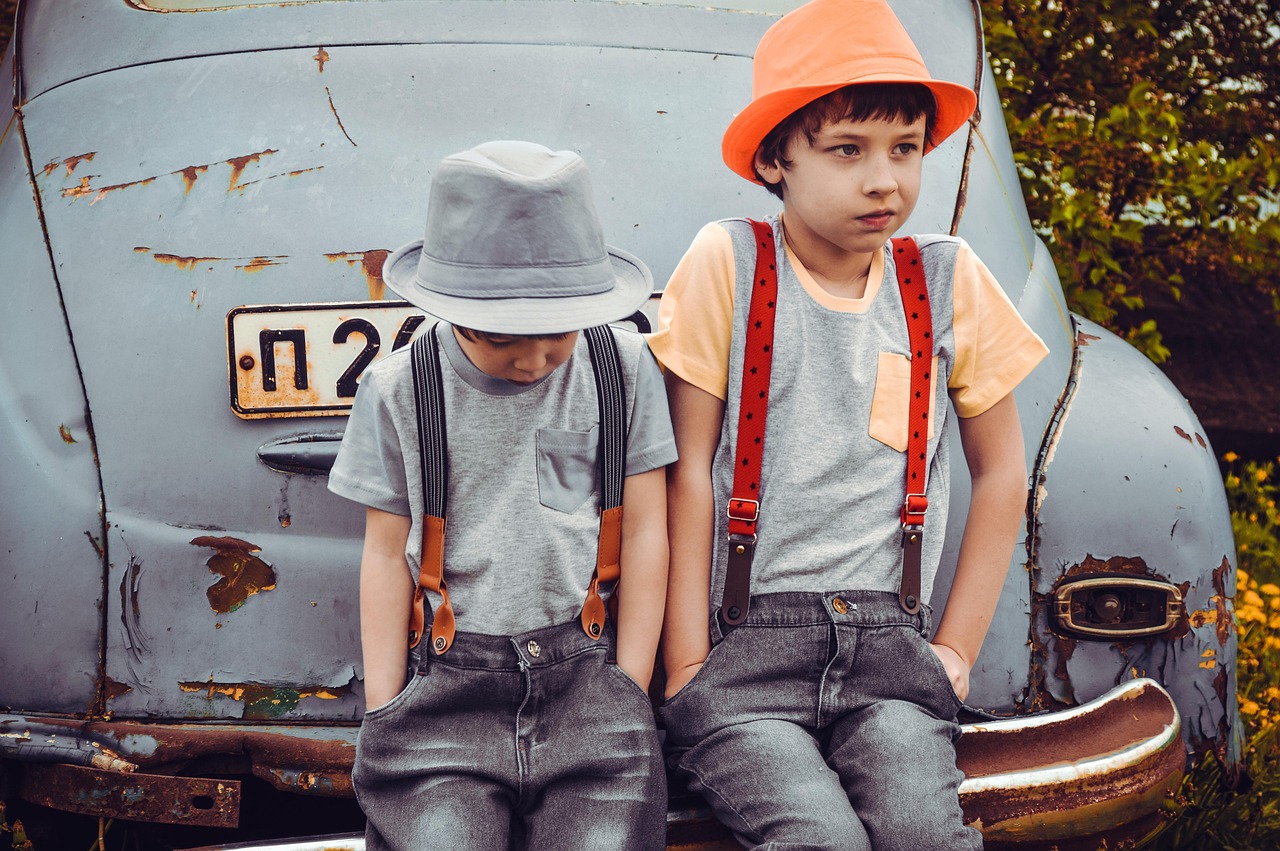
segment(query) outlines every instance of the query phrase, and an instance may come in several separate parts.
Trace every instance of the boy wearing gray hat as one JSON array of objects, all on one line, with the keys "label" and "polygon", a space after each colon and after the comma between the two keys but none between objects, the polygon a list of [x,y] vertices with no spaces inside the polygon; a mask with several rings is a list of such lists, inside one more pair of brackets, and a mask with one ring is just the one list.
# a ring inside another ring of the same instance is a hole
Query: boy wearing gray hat
[{"label": "boy wearing gray hat", "polygon": [[389,256],[382,277],[395,292],[442,321],[364,374],[329,485],[332,491],[368,507],[360,593],[366,707],[352,779],[367,821],[369,849],[661,848],[665,845],[665,776],[647,691],[663,614],[667,564],[664,467],[677,457],[661,379],[641,336],[606,325],[638,310],[653,289],[649,272],[638,260],[603,243],[585,164],[576,154],[522,142],[492,142],[443,159],[433,178],[425,236]]}]

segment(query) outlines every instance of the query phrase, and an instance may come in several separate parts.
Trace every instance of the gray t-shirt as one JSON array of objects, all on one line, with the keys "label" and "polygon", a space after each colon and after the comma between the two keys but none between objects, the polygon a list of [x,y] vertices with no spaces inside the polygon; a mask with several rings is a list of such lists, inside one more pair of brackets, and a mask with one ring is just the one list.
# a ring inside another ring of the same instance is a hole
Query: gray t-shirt
[{"label": "gray t-shirt", "polygon": [[[905,456],[910,369],[909,346],[892,252],[885,246],[883,280],[860,312],[838,312],[819,303],[806,292],[786,251],[781,225],[773,218],[778,255],[778,288],[768,414],[759,496],[761,511],[751,579],[753,594],[790,591],[899,590],[902,560],[900,510],[905,494]],[[948,384],[956,362],[957,345],[953,293],[955,262],[962,241],[951,236],[916,236],[925,270],[933,322],[934,359],[927,450],[928,515],[921,562],[923,598],[927,604],[940,559],[949,506]],[[721,440],[714,463],[716,542],[725,539],[727,499],[733,483],[745,337],[755,259],[755,240],[746,221],[723,221],[732,238],[737,281],[727,399]],[[715,549],[711,593],[712,606],[720,605],[727,562],[727,546]]]},{"label": "gray t-shirt", "polygon": [[[595,379],[585,336],[580,334],[571,358],[536,385],[520,385],[484,374],[469,361],[446,322],[439,326],[449,471],[444,573],[460,631],[509,635],[572,620],[579,615],[596,561],[599,516],[597,491],[599,416]],[[412,580],[417,581],[422,545],[423,500],[410,353],[407,347],[386,357],[363,375],[329,484],[331,491],[365,505],[413,519],[405,553]],[[626,475],[633,475],[662,467],[677,458],[661,374],[641,335],[615,327],[627,397]],[[440,599],[429,594],[432,607]]]}]

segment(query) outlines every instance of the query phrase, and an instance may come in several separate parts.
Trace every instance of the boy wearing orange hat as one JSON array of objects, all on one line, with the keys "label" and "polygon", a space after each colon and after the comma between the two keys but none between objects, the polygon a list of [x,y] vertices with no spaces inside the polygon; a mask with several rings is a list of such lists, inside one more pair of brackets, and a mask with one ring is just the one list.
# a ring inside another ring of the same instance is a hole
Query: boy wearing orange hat
[{"label": "boy wearing orange hat", "polygon": [[[932,79],[901,24],[882,0],[815,0],[780,19],[763,38],[755,56],[753,99],[724,134],[723,157],[731,169],[783,199],[783,213],[760,224],[737,218],[709,224],[698,234],[664,291],[659,330],[649,342],[665,369],[679,459],[668,471],[670,577],[663,639],[667,698],[661,708],[671,763],[748,848],[981,849],[981,834],[962,823],[955,758],[956,720],[1014,548],[1027,490],[1023,438],[1011,391],[1047,353],[971,248],[954,236],[929,235],[890,241],[918,201],[923,155],[967,122],[977,98],[964,86]],[[948,520],[948,400],[954,406],[973,493],[946,609],[934,630],[929,598]]]}]

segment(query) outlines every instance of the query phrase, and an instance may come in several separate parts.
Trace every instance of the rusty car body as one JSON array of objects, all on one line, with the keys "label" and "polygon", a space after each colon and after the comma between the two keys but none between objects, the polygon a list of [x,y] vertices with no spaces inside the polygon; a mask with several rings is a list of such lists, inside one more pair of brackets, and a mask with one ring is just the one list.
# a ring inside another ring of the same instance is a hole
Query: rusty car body
[{"label": "rusty car body", "polygon": [[[387,250],[419,235],[431,166],[446,154],[492,138],[523,138],[580,152],[592,167],[606,233],[665,280],[701,223],[728,215],[770,213],[775,203],[719,163],[719,134],[750,91],[750,57],[764,29],[794,3],[781,0],[380,0],[376,2],[237,0],[25,0],[0,75],[13,106],[0,116],[0,253],[7,320],[0,341],[0,603],[0,748],[11,797],[61,811],[166,824],[234,826],[255,781],[295,795],[349,798],[353,744],[363,705],[356,587],[363,514],[324,487],[359,371],[372,359],[405,343],[423,319],[388,297],[379,273]],[[909,231],[958,233],[973,244],[1052,352],[1016,392],[1032,476],[1024,529],[976,670],[960,752],[965,812],[995,848],[1143,834],[1190,759],[1210,752],[1235,765],[1234,544],[1216,458],[1193,411],[1155,367],[1118,337],[1068,312],[1049,251],[1031,227],[985,54],[976,2],[893,0],[935,75],[976,87],[980,108],[974,121],[931,154]],[[726,837],[693,802],[673,798],[670,841],[719,843]],[[954,464],[952,526],[934,601],[945,600],[967,502],[967,470]]]}]

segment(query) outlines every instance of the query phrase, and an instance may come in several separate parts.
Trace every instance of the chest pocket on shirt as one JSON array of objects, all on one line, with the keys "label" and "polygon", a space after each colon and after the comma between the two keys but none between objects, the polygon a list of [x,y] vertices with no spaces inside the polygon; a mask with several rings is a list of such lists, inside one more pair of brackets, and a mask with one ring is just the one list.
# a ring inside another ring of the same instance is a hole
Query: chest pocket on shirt
[{"label": "chest pocket on shirt", "polygon": [[589,498],[595,494],[597,488],[599,429],[598,424],[587,433],[555,429],[538,429],[536,436],[536,457],[539,499],[544,506],[566,513],[573,513]]},{"label": "chest pocket on shirt", "polygon": [[[870,415],[869,436],[899,452],[906,452],[907,442],[911,363],[906,355],[880,351],[875,386]],[[935,433],[936,409],[936,387],[938,359],[935,355],[932,359],[930,374],[928,437],[932,438]]]}]

